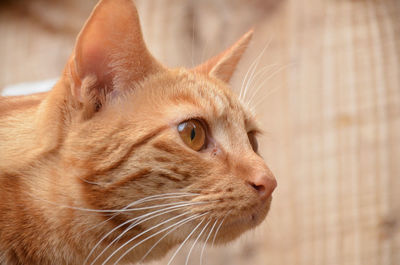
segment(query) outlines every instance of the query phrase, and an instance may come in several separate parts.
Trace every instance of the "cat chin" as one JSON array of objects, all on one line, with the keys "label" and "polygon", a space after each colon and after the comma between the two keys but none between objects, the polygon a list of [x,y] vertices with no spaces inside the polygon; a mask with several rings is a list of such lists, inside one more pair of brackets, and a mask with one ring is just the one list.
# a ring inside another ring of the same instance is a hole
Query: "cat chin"
[{"label": "cat chin", "polygon": [[221,228],[217,237],[214,244],[225,244],[233,241],[249,230],[254,229],[264,221],[269,211],[272,199],[271,196],[266,202],[266,203],[261,206],[259,210],[250,214],[246,215],[240,215],[237,217],[233,216],[228,219],[224,222],[225,224]]}]

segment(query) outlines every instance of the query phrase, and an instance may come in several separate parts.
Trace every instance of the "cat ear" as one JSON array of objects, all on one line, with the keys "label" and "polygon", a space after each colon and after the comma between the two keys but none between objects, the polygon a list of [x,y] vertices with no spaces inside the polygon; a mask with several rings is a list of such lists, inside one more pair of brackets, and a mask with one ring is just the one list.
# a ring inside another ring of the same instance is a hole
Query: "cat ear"
[{"label": "cat ear", "polygon": [[132,0],[102,0],[97,5],[78,36],[73,56],[71,57],[69,65],[69,70],[72,82],[72,93],[79,102],[84,103],[91,99],[104,96],[111,91],[116,91],[124,89],[139,81],[148,75],[158,71],[163,68],[152,56],[147,49],[143,39],[139,19],[136,8]]},{"label": "cat ear", "polygon": [[238,63],[241,57],[245,51],[251,39],[253,34],[253,30],[250,30],[245,34],[234,44],[229,48],[223,52],[200,65],[193,69],[195,72],[199,72],[222,80],[225,82],[229,82]]}]

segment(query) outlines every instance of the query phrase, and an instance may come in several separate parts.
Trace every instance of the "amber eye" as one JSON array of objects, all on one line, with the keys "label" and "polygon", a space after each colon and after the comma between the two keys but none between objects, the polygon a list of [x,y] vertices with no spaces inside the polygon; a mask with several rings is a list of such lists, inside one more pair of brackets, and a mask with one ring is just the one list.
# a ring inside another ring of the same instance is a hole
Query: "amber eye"
[{"label": "amber eye", "polygon": [[251,145],[253,150],[257,153],[258,151],[258,143],[254,132],[249,132],[248,135],[249,141]]},{"label": "amber eye", "polygon": [[180,123],[178,126],[178,131],[184,143],[192,149],[196,151],[198,151],[202,149],[205,144],[206,136],[205,130],[203,126],[200,121],[193,119]]}]

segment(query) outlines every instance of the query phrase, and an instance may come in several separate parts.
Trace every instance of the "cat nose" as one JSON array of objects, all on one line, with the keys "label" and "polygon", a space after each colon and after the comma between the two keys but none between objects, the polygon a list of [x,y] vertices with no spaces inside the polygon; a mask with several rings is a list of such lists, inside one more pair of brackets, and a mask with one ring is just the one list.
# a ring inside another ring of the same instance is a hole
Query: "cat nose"
[{"label": "cat nose", "polygon": [[269,198],[274,190],[277,186],[277,182],[275,178],[272,174],[260,174],[253,178],[249,180],[248,179],[248,184],[257,192],[260,198],[264,200],[265,199]]}]

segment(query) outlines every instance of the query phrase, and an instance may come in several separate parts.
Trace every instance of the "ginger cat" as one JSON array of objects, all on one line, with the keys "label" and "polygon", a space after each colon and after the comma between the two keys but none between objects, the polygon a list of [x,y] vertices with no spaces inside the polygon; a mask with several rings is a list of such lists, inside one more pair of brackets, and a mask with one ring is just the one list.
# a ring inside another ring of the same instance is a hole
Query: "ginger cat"
[{"label": "ginger cat", "polygon": [[153,58],[144,43],[135,6],[130,0],[102,0],[96,7],[77,38],[76,46],[59,81],[50,92],[28,96],[0,98],[0,264],[14,265],[81,264],[117,264],[136,263],[160,258],[172,248],[191,239],[216,244],[230,241],[262,222],[270,207],[272,193],[276,186],[276,180],[257,152],[256,137],[259,131],[253,116],[232,92],[227,84],[253,33],[247,33],[229,49],[194,69],[168,69]]}]

